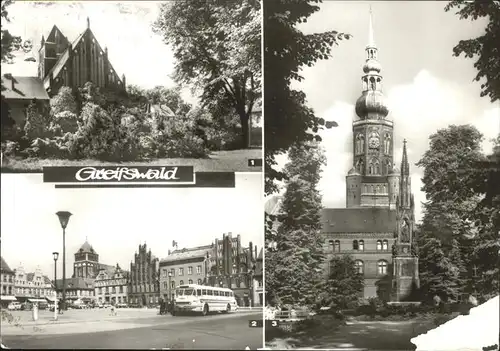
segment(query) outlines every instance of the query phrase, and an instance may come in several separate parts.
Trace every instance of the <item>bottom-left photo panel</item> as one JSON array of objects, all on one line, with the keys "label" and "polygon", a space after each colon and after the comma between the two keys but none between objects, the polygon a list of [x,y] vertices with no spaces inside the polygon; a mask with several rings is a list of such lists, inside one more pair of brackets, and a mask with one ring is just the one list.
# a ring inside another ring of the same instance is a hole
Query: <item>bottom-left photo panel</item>
[{"label": "bottom-left photo panel", "polygon": [[260,173],[235,173],[233,185],[226,187],[153,187],[59,186],[44,181],[44,174],[1,174],[1,317],[0,340],[3,348],[18,349],[162,349],[259,349],[263,347],[263,244],[262,177]]}]

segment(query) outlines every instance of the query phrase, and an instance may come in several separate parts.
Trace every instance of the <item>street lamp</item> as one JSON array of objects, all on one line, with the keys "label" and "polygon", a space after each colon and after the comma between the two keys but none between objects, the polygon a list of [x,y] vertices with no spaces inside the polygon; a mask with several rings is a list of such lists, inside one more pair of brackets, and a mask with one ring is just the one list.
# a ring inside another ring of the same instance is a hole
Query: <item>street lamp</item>
[{"label": "street lamp", "polygon": [[69,221],[70,216],[73,215],[69,212],[65,211],[60,211],[55,214],[58,216],[61,226],[63,230],[63,277],[62,298],[62,305],[65,310],[66,307],[66,275],[65,254],[65,230]]},{"label": "street lamp", "polygon": [[168,291],[169,301],[173,300],[172,299],[171,292],[171,281],[172,273],[170,270],[168,273]]},{"label": "street lamp", "polygon": [[57,315],[58,311],[57,306],[57,262],[59,254],[58,252],[53,252],[54,266],[54,283],[55,291],[54,310],[54,320],[57,320]]}]

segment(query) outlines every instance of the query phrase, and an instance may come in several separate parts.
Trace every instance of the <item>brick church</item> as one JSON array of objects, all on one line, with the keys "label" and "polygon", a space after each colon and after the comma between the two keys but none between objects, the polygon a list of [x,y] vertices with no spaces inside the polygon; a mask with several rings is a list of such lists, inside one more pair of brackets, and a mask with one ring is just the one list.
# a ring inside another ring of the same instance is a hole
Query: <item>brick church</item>
[{"label": "brick church", "polygon": [[378,50],[373,38],[372,18],[370,13],[369,43],[366,47],[366,61],[363,67],[362,84],[362,93],[355,106],[356,118],[352,125],[353,138],[352,147],[352,168],[346,176],[346,209],[328,208],[324,209],[322,215],[322,232],[325,238],[327,257],[342,254],[349,254],[354,258],[357,270],[365,276],[364,298],[379,297],[385,300],[403,301],[409,298],[413,289],[419,286],[418,271],[418,259],[414,247],[414,200],[411,191],[411,181],[405,139],[400,169],[395,167],[393,148],[394,123],[388,118],[389,110],[383,94],[382,83],[381,66],[377,58]]},{"label": "brick church", "polygon": [[126,90],[126,81],[124,75],[120,78],[108,59],[108,51],[107,46],[103,49],[98,42],[90,28],[90,21],[87,17],[87,27],[74,41],[70,42],[59,29],[56,25],[54,25],[47,38],[42,37],[40,45],[39,54],[38,77],[42,80],[44,88],[50,96],[56,95],[61,86],[68,86],[75,89],[84,86],[85,83],[90,81],[100,88],[109,88],[119,90]]},{"label": "brick church", "polygon": [[[355,104],[355,111],[358,118],[353,121],[352,166],[346,177],[346,208],[325,208],[322,212],[322,231],[326,253],[325,274],[330,271],[329,262],[334,255],[350,255],[355,261],[356,268],[364,277],[364,285],[363,298],[379,297],[387,301],[403,301],[411,299],[412,290],[419,287],[418,268],[418,258],[415,250],[414,225],[414,200],[411,191],[410,171],[405,140],[403,146],[403,153],[400,170],[395,165],[393,146],[394,123],[388,118],[389,112],[382,90],[381,66],[377,59],[378,49],[373,40],[372,18],[370,13],[369,43],[366,47],[366,61],[363,67],[362,84],[362,93]],[[274,196],[267,201],[265,209],[266,213],[275,215],[281,213],[281,196]]]}]

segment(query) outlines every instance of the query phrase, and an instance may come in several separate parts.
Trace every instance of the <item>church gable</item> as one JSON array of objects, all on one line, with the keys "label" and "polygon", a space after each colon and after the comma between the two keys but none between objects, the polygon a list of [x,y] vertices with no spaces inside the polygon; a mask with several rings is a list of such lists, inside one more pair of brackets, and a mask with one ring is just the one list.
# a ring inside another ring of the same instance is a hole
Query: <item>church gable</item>
[{"label": "church gable", "polygon": [[86,30],[82,33],[71,43],[64,37],[58,28],[54,26],[48,38],[55,38],[62,37],[58,40],[62,43],[58,50],[60,52],[53,56],[54,50],[48,52],[47,48],[51,43],[45,42],[45,49],[40,51],[40,61],[39,72],[40,76],[44,81],[44,87],[51,96],[56,95],[61,86],[69,86],[75,89],[82,87],[88,82],[92,82],[97,86],[101,88],[109,88],[119,90],[125,90],[125,77],[120,78],[109,61],[107,48],[103,49],[95,37],[90,28],[90,23],[88,19]]}]

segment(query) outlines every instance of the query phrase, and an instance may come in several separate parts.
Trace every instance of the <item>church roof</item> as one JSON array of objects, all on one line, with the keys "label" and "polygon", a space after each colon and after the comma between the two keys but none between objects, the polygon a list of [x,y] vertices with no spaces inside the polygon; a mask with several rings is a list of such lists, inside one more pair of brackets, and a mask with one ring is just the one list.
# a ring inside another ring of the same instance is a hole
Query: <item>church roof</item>
[{"label": "church roof", "polygon": [[5,258],[1,257],[1,262],[0,271],[3,273],[11,273],[13,274],[14,272],[8,265],[4,259]]},{"label": "church roof", "polygon": [[87,239],[81,247],[80,247],[79,251],[82,250],[83,252],[90,253],[95,253],[95,252],[92,247],[88,242]]},{"label": "church roof", "polygon": [[26,77],[12,76],[7,74],[2,76],[2,86],[4,90],[2,90],[1,95],[6,99],[31,100],[35,99],[40,100],[49,100],[49,96],[46,92],[42,82],[38,77]]},{"label": "church roof", "polygon": [[396,211],[385,208],[368,207],[370,208],[325,209],[322,212],[322,222],[323,226],[322,231],[324,233],[357,233],[361,232],[380,233],[394,232],[396,228]]}]

